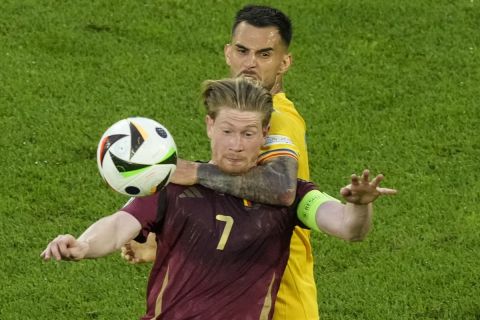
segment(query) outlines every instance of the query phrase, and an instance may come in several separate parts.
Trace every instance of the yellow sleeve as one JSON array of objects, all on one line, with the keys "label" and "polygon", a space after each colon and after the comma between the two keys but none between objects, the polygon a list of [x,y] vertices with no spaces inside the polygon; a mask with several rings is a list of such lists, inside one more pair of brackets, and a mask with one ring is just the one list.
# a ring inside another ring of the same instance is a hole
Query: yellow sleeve
[{"label": "yellow sleeve", "polygon": [[296,143],[295,136],[292,131],[292,126],[289,122],[288,116],[282,112],[274,111],[272,115],[269,132],[265,143],[261,149],[259,160],[261,162],[265,161],[268,159],[278,156],[289,156],[294,158],[298,161],[299,148]]},{"label": "yellow sleeve", "polygon": [[298,160],[298,177],[305,180],[309,180],[308,156],[305,138],[306,130],[306,126],[303,119],[296,110],[291,102],[283,96],[274,98],[274,111],[271,118],[269,131],[265,144],[262,148],[259,157],[259,163],[266,162],[276,157],[283,156],[288,156]]}]

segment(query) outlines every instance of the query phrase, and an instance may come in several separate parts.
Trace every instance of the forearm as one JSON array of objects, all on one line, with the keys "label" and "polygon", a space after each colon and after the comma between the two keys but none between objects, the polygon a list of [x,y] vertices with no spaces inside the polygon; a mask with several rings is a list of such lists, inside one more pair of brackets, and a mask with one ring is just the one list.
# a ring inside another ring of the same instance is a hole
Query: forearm
[{"label": "forearm", "polygon": [[320,192],[315,190],[308,193],[300,202],[298,215],[301,221],[311,222],[313,216],[311,207],[315,207],[315,223],[306,224],[307,226],[321,229],[330,234],[349,241],[359,241],[363,240],[370,230],[372,225],[373,207],[373,202],[381,195],[391,195],[396,194],[397,190],[386,188],[378,188],[379,184],[383,179],[383,175],[377,175],[374,179],[370,181],[369,176],[369,171],[365,169],[360,178],[355,174],[352,175],[350,184],[340,190],[341,194],[347,202],[345,205],[335,201],[324,201],[328,198]]},{"label": "forearm", "polygon": [[317,208],[316,215],[316,223],[319,229],[329,234],[348,241],[359,241],[363,240],[370,230],[372,222],[372,204],[360,205],[349,203],[345,204],[335,201],[326,201]]},{"label": "forearm", "polygon": [[348,241],[360,241],[364,239],[370,230],[372,225],[372,217],[373,207],[372,203],[359,205],[358,204],[346,203],[344,206],[344,211],[343,215],[345,231]]},{"label": "forearm", "polygon": [[102,218],[90,226],[77,240],[88,244],[88,249],[84,258],[95,258],[105,256],[118,250],[128,241],[136,237],[141,229],[140,223],[132,216],[126,212],[120,211],[110,216]]},{"label": "forearm", "polygon": [[217,166],[210,164],[199,164],[197,172],[199,184],[223,193],[227,193],[239,197],[262,203],[278,205],[291,205],[295,198],[297,179],[297,163],[295,159],[288,157],[279,157],[263,165],[256,166],[246,173],[242,175],[233,176],[220,171]]}]

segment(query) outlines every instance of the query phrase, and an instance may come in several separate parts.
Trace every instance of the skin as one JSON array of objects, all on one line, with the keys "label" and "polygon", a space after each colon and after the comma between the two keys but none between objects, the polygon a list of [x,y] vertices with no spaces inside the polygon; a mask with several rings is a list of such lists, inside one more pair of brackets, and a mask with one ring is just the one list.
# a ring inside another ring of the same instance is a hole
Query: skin
[{"label": "skin", "polygon": [[[251,200],[260,203],[289,206],[295,201],[298,165],[297,161],[290,157],[280,156],[269,160],[241,175],[228,175],[217,166],[212,164],[202,164],[178,159],[176,171],[172,178],[172,183],[183,185],[193,185],[197,183],[220,192]],[[288,70],[292,63],[292,57],[277,28],[272,26],[259,28],[242,21],[237,26],[232,35],[231,42],[224,47],[225,60],[230,69],[230,77],[242,76],[251,77],[261,82],[263,86],[273,94],[283,92],[283,76]],[[134,263],[152,261],[155,256],[156,244],[153,237],[149,237],[145,244],[140,244],[133,241],[122,247],[122,255],[127,261]]]},{"label": "skin", "polygon": [[[212,160],[220,169],[232,174],[240,174],[251,169],[256,166],[256,157],[266,137],[268,128],[262,126],[262,116],[259,112],[240,111],[224,107],[219,112],[216,119],[206,117],[207,136],[211,139]],[[369,171],[365,170],[361,177],[352,175],[350,184],[341,189],[341,193],[348,204],[342,204],[335,201],[327,201],[318,207],[316,213],[316,223],[319,228],[329,234],[350,241],[358,241],[363,239],[371,228],[372,214],[372,204],[379,196],[395,194],[397,190],[378,187],[383,178],[382,174],[369,181]],[[141,230],[141,225],[135,218],[125,211],[119,211],[111,215],[103,218],[90,226],[78,239],[68,234],[58,236],[47,245],[41,256],[44,260],[76,260],[101,257],[109,254],[121,248],[123,244],[135,238]],[[131,262],[143,262],[137,257],[133,259],[125,246],[124,257]]]},{"label": "skin", "polygon": [[[276,157],[242,175],[233,176],[225,173],[215,165],[194,163],[179,159],[176,171],[172,179],[173,183],[184,185],[192,185],[198,183],[212,189],[262,203],[288,206],[292,204],[295,198],[298,162],[290,157]],[[272,94],[278,93],[283,91],[282,79],[292,63],[292,58],[276,27],[255,27],[245,22],[241,22],[235,29],[230,44],[224,46],[225,60],[230,69],[231,77],[244,76],[251,77],[260,81],[265,88],[269,89]]]},{"label": "skin", "polygon": [[[329,234],[348,241],[362,241],[371,229],[372,215],[372,202],[382,195],[392,195],[397,193],[396,189],[380,188],[379,185],[383,178],[382,174],[369,181],[369,171],[365,170],[361,177],[353,175],[350,184],[341,189],[341,193],[347,201],[356,201],[343,204],[336,201],[326,201],[316,209],[316,223],[320,229]],[[109,254],[119,249],[125,243],[136,237],[141,230],[141,225],[135,218],[125,211],[119,211],[111,215],[103,218],[90,226],[78,239],[68,234],[58,236],[48,244],[45,250],[40,255],[45,260],[79,260],[87,258],[98,258]],[[217,159],[228,168],[248,167],[250,162],[248,153],[250,148],[260,139],[245,139],[240,136],[244,130],[240,129],[237,134],[237,138],[226,137],[224,133],[214,133],[221,136],[218,145],[222,145],[223,151],[217,152]],[[245,144],[244,155],[241,160],[235,159],[231,161],[231,150],[238,149],[239,144]],[[128,252],[124,252],[125,258],[132,262],[142,262],[138,257],[134,258],[130,257]]]},{"label": "skin", "polygon": [[211,142],[212,156],[211,162],[217,166],[221,170],[230,174],[241,174],[256,166],[258,151],[265,142],[265,138],[267,134],[267,128],[262,128],[262,114],[257,112],[249,112],[241,111],[223,107],[214,120],[208,116],[206,118],[207,134]]},{"label": "skin", "polygon": [[[206,116],[207,134],[211,141],[212,161],[222,170],[231,174],[239,174],[249,170],[256,165],[256,160],[260,147],[264,144],[268,129],[262,126],[263,115],[258,112],[240,111],[225,107],[219,111],[216,119]],[[78,260],[86,258],[95,258],[103,256],[120,249],[122,245],[136,237],[141,229],[140,223],[132,216],[126,212],[120,211],[110,216],[102,218],[88,228],[78,239],[68,234],[58,236],[48,244],[45,250],[40,254],[44,260],[54,259],[59,260]]]},{"label": "skin", "polygon": [[385,177],[380,174],[370,181],[370,171],[365,169],[360,177],[355,174],[351,175],[351,184],[341,188],[340,193],[347,202],[343,208],[337,203],[328,201],[321,205],[317,211],[316,218],[317,226],[326,233],[341,239],[349,241],[362,241],[371,229],[373,213],[372,203],[381,195],[393,195],[398,192],[393,189],[378,187]]},{"label": "skin", "polygon": [[246,22],[241,22],[236,28],[231,40],[230,44],[225,45],[224,49],[225,59],[230,68],[231,76],[233,77],[244,76],[251,77],[261,82],[264,87],[270,91],[272,95],[283,91],[282,80],[282,76],[289,68],[292,62],[292,57],[283,41],[277,28],[272,26],[259,28],[251,25]]}]

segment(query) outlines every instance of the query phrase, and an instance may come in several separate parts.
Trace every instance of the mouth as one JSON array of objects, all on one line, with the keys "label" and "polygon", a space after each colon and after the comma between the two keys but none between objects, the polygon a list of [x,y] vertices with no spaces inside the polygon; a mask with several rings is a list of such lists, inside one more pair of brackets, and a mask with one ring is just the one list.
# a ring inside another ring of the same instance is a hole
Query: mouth
[{"label": "mouth", "polygon": [[257,79],[258,81],[259,77],[257,74],[257,73],[249,71],[244,71],[240,72],[238,76],[242,76],[250,78]]},{"label": "mouth", "polygon": [[237,165],[243,163],[244,160],[239,158],[226,158],[227,161],[232,164]]}]

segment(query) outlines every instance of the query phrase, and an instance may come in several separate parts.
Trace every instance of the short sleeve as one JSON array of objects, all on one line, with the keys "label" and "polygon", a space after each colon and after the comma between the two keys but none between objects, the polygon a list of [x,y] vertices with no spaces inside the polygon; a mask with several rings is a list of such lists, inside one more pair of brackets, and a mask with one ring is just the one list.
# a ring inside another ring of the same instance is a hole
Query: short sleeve
[{"label": "short sleeve", "polygon": [[299,148],[295,139],[295,134],[291,131],[295,129],[292,125],[292,119],[289,119],[289,115],[284,112],[275,111],[272,114],[270,125],[269,133],[266,139],[266,143],[262,146],[259,158],[259,163],[264,162],[272,158],[280,156],[288,156],[298,160]]},{"label": "short sleeve", "polygon": [[147,237],[150,232],[158,232],[163,222],[163,216],[164,218],[167,202],[167,192],[165,187],[162,190],[150,196],[133,198],[121,210],[130,214],[138,220],[142,227],[141,231],[135,240],[139,242],[145,242]]}]

